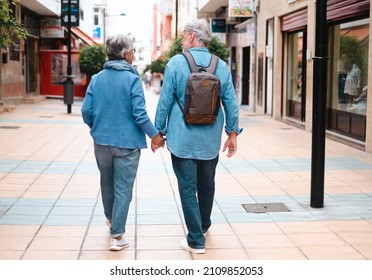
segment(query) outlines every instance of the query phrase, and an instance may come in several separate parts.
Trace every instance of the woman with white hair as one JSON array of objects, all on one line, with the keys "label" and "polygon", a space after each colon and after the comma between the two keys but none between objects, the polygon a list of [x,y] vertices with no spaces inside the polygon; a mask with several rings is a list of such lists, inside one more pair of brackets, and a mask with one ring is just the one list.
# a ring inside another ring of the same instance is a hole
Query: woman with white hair
[{"label": "woman with white hair", "polygon": [[164,145],[164,140],[152,123],[146,111],[144,93],[140,76],[137,71],[132,65],[135,50],[132,38],[122,35],[109,36],[106,42],[106,51],[108,60],[104,65],[103,70],[93,76],[87,90],[84,102],[81,111],[84,122],[89,126],[91,135],[94,141],[94,149],[97,165],[100,172],[100,181],[102,200],[105,214],[111,237],[109,249],[113,251],[118,251],[129,246],[128,242],[124,237],[126,223],[129,207],[132,197],[133,184],[137,173],[141,150],[147,147],[146,134],[152,139],[151,146],[153,151]]}]

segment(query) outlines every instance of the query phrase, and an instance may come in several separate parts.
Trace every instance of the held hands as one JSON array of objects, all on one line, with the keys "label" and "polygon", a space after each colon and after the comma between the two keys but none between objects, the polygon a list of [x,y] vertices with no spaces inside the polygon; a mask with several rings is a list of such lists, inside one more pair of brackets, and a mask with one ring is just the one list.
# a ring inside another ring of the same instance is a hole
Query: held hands
[{"label": "held hands", "polygon": [[228,150],[227,157],[231,157],[236,153],[237,149],[237,135],[235,132],[231,132],[228,137],[228,138],[225,143],[223,148],[223,152],[225,152],[228,147]]},{"label": "held hands", "polygon": [[164,147],[165,142],[165,138],[159,133],[151,139],[151,149],[154,153],[158,148],[163,147]]}]

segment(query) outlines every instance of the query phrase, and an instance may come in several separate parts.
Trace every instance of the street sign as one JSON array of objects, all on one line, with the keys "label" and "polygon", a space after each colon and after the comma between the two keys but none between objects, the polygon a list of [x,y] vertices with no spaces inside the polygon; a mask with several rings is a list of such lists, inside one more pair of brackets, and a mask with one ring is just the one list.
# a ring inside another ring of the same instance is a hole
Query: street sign
[{"label": "street sign", "polygon": [[71,26],[79,26],[79,0],[61,0],[61,25],[64,26],[68,26],[69,18],[69,6],[70,8],[70,22]]}]

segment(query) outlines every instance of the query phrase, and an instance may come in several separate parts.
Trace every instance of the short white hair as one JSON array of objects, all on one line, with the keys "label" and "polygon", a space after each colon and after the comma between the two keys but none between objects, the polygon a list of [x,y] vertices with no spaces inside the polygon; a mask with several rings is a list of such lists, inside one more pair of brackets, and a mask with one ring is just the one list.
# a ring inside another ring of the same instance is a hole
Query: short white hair
[{"label": "short white hair", "polygon": [[206,46],[208,46],[211,41],[212,37],[209,22],[205,19],[195,19],[185,24],[183,28],[183,31],[187,33],[194,33],[196,38],[198,41]]},{"label": "short white hair", "polygon": [[124,55],[126,51],[130,51],[133,47],[133,41],[131,37],[123,35],[124,34],[116,34],[118,35],[113,35],[108,37],[106,41],[106,53],[109,60],[120,60],[124,59]]}]

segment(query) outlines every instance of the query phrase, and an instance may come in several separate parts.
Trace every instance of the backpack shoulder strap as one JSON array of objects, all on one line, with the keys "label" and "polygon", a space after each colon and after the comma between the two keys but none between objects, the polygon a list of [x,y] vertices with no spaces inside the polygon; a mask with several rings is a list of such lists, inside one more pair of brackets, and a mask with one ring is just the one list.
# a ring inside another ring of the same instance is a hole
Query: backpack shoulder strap
[{"label": "backpack shoulder strap", "polygon": [[185,58],[189,66],[191,72],[199,72],[199,71],[201,67],[195,63],[195,61],[193,57],[190,52],[186,51],[181,53]]},{"label": "backpack shoulder strap", "polygon": [[216,55],[212,54],[211,59],[210,65],[206,68],[206,72],[207,71],[210,73],[214,74],[217,68],[219,58]]}]

